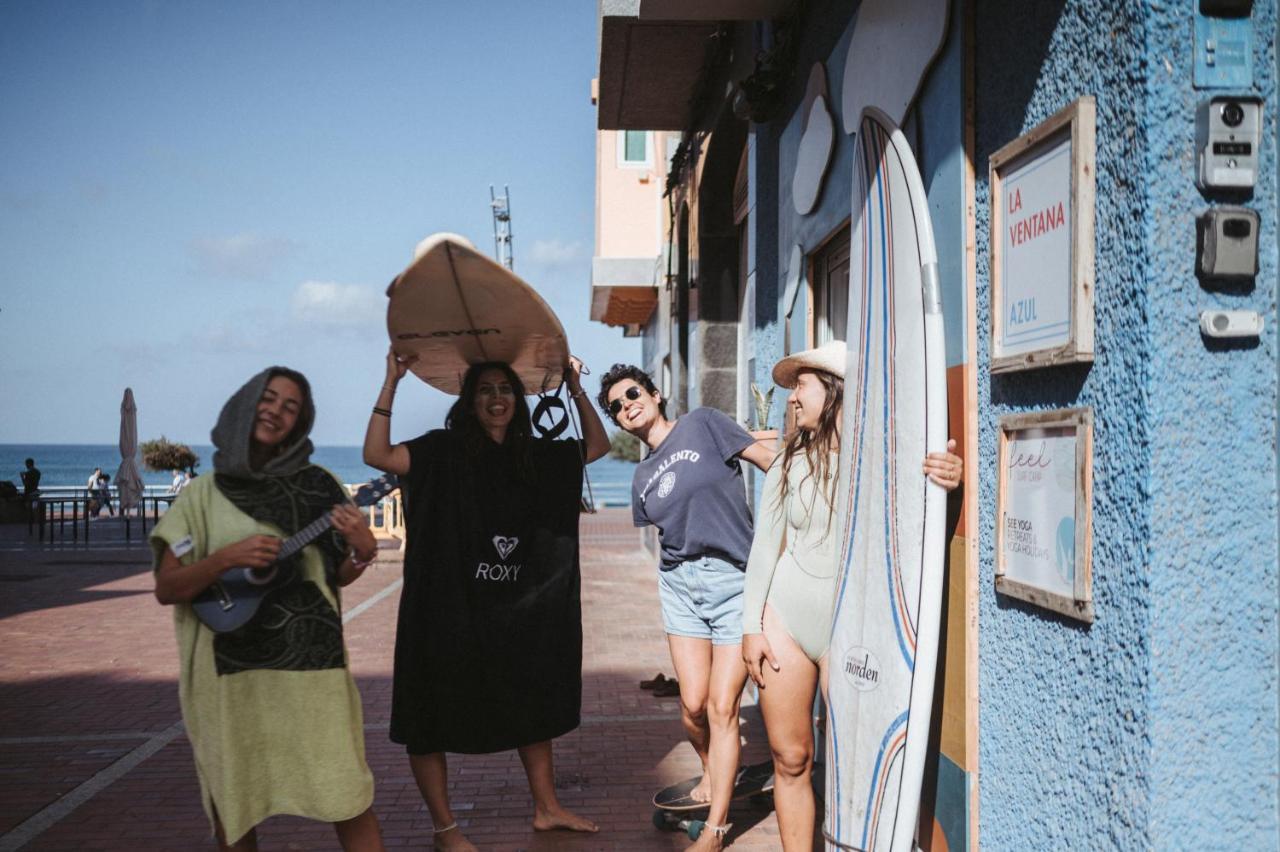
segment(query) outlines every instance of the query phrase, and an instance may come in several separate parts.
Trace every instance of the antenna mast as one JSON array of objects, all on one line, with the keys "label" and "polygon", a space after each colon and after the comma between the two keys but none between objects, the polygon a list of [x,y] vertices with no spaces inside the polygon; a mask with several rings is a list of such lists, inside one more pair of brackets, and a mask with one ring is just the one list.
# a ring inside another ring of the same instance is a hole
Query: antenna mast
[{"label": "antenna mast", "polygon": [[495,260],[509,270],[513,270],[513,262],[511,220],[509,200],[509,188],[505,184],[503,196],[497,196],[493,184],[490,188],[495,247]]}]

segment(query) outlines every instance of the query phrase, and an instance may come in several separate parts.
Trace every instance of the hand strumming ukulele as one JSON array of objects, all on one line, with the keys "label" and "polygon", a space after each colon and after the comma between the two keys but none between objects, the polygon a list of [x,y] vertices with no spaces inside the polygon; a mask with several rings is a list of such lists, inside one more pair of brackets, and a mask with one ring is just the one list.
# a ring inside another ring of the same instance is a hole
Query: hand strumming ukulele
[{"label": "hand strumming ukulele", "polygon": [[[331,528],[332,523],[329,512],[325,513],[282,543],[276,563],[261,569],[238,567],[229,570],[193,600],[192,605],[199,620],[216,633],[230,633],[248,623],[258,611],[261,601],[268,592],[292,580],[295,572],[284,567],[283,563]],[[387,474],[360,487],[352,498],[357,507],[366,507],[375,504],[400,486],[396,475]]]}]

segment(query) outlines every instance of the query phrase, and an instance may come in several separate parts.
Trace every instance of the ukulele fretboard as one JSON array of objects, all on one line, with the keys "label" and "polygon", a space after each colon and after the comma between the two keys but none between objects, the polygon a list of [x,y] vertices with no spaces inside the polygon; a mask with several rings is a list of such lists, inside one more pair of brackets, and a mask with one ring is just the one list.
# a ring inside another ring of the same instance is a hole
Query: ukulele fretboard
[{"label": "ukulele fretboard", "polygon": [[286,540],[282,546],[277,560],[287,559],[301,550],[329,529],[332,525],[330,517],[327,513],[316,520]]}]

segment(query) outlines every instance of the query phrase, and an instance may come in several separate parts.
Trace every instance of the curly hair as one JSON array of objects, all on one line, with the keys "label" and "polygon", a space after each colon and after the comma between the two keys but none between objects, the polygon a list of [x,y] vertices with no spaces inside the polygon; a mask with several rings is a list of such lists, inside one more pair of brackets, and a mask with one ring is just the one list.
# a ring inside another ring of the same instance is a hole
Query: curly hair
[{"label": "curly hair", "polygon": [[[619,425],[617,419],[609,409],[609,392],[612,386],[625,379],[630,379],[642,387],[651,395],[657,394],[658,390],[649,374],[634,365],[615,363],[600,379],[601,389],[597,397],[598,405],[605,414],[615,425]],[[664,418],[666,415],[666,398],[660,398],[658,404],[659,410]]]}]

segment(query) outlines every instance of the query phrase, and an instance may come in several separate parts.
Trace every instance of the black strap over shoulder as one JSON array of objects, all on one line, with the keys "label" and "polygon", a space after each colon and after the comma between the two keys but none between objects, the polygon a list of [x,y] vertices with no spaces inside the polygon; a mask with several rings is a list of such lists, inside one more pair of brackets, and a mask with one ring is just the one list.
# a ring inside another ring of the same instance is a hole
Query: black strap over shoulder
[{"label": "black strap over shoulder", "polygon": [[565,432],[569,425],[568,412],[564,401],[557,396],[541,394],[532,414],[531,418],[533,427],[540,437],[553,440]]}]

